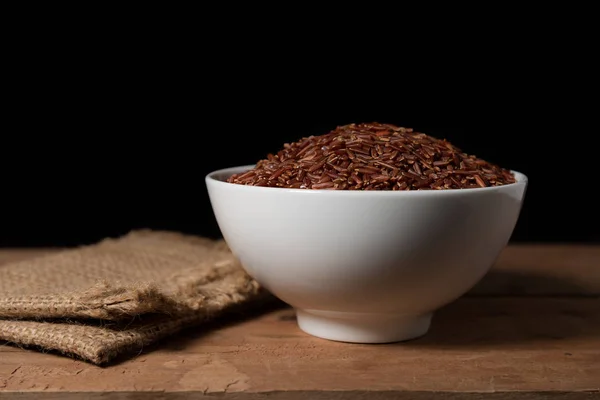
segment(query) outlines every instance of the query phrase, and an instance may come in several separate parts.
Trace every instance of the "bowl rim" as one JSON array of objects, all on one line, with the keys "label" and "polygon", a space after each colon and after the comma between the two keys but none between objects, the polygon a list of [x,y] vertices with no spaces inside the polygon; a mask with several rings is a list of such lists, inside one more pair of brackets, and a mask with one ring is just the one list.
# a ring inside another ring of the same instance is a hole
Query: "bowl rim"
[{"label": "bowl rim", "polygon": [[239,173],[253,168],[256,164],[244,165],[218,169],[211,172],[205,175],[205,182],[208,186],[209,184],[223,185],[229,187],[234,187],[240,190],[263,191],[271,191],[279,193],[296,193],[309,194],[326,193],[331,195],[346,196],[363,196],[367,195],[376,196],[431,196],[454,195],[470,193],[481,193],[493,191],[503,191],[518,186],[528,186],[528,178],[524,173],[514,170],[510,170],[515,176],[517,182],[499,186],[479,188],[447,189],[439,190],[413,190],[409,191],[373,190],[366,191],[356,190],[309,189],[268,187],[244,185],[230,183],[216,177],[219,176],[229,176],[235,173]]}]

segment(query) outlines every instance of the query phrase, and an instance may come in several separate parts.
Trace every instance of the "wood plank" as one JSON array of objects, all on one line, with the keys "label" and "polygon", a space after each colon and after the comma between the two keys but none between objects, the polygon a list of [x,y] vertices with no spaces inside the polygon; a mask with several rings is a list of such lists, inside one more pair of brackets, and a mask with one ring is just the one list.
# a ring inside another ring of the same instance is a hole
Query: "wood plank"
[{"label": "wood plank", "polygon": [[469,295],[495,295],[528,296],[536,295],[551,296],[577,295],[582,296],[600,296],[600,246],[564,244],[560,245],[528,244],[514,244],[507,247],[502,253],[492,269],[477,286],[470,291]]},{"label": "wood plank", "polygon": [[[304,391],[298,392],[243,393],[228,393],[223,397],[229,400],[428,400],[432,399],[449,400],[483,400],[487,399],[498,400],[595,400],[600,397],[597,393],[588,392],[518,393],[470,393],[438,392],[432,396],[431,392],[383,392],[363,391],[341,392]],[[5,395],[12,400],[107,400],[145,400],[149,399],[164,400],[218,399],[222,396],[195,392],[171,392],[165,393],[158,391],[152,392],[67,393],[62,392],[58,393],[19,393],[15,392]],[[5,399],[0,393],[0,399]]]},{"label": "wood plank", "polygon": [[600,301],[595,298],[537,298],[519,299],[485,298],[464,298],[446,307],[436,315],[430,333],[423,338],[404,343],[384,345],[362,345],[333,342],[311,337],[298,329],[291,309],[283,309],[244,322],[205,332],[191,330],[173,337],[136,358],[103,368],[57,356],[0,346],[0,393],[21,392],[71,392],[88,393],[144,391],[166,393],[217,393],[254,395],[272,393],[320,393],[338,394],[428,392],[432,396],[460,392],[486,394],[505,393],[529,395],[548,393],[600,393]]},{"label": "wood plank", "polygon": [[[232,399],[343,398],[362,399],[414,398],[419,399],[543,399],[600,399],[600,246],[553,245],[510,245],[501,255],[491,272],[466,296],[437,312],[429,335],[409,342],[386,345],[360,345],[331,342],[309,336],[298,330],[292,310],[287,308],[241,322],[230,321],[206,331],[190,330],[166,340],[135,358],[102,368],[60,356],[0,345],[0,399],[62,398],[67,399],[105,398],[109,394],[121,399],[152,398],[168,399],[201,398],[220,394]],[[0,264],[51,253],[58,249],[0,249]]]}]

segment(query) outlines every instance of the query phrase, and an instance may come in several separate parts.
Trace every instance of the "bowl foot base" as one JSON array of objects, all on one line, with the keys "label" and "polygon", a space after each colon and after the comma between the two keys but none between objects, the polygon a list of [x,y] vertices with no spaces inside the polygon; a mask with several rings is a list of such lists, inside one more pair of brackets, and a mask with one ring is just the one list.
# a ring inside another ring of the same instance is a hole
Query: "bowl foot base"
[{"label": "bowl foot base", "polygon": [[312,310],[304,310],[296,309],[298,325],[301,330],[313,336],[335,341],[357,343],[387,343],[403,341],[417,338],[424,335],[428,332],[432,317],[432,313],[414,316],[387,314],[375,314],[336,312]]}]

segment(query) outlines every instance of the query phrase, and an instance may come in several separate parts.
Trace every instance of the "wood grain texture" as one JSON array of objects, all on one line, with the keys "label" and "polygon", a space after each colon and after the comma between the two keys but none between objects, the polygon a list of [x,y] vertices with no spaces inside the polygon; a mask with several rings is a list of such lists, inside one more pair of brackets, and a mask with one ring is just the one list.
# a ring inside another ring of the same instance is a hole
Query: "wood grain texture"
[{"label": "wood grain texture", "polygon": [[[166,399],[173,400],[203,399],[207,400],[224,398],[230,400],[428,400],[432,399],[447,400],[564,400],[595,400],[600,398],[599,393],[587,392],[547,392],[543,393],[535,392],[527,393],[523,392],[515,393],[475,393],[453,392],[414,392],[378,391],[329,392],[317,391],[252,393],[228,393],[223,396],[208,393],[190,392],[156,392],[116,392],[94,393],[68,393],[64,392],[58,393],[12,393],[5,395],[12,400],[148,400],[162,400]],[[0,400],[4,398],[0,392]]]},{"label": "wood grain texture", "polygon": [[[471,295],[462,298],[436,313],[430,333],[418,340],[388,345],[359,345],[327,341],[309,336],[298,329],[293,311],[286,307],[240,321],[225,321],[204,331],[190,330],[175,336],[131,359],[103,368],[55,355],[20,349],[10,346],[0,346],[0,399],[94,399],[99,398],[136,399],[144,392],[146,398],[175,399],[224,397],[234,399],[405,399],[591,399],[600,398],[600,283],[600,248],[580,246],[523,246],[512,246],[503,253],[489,277],[497,280],[484,282],[473,290]],[[8,261],[25,255],[0,251],[0,260]],[[543,289],[530,287],[533,282],[546,283]],[[494,278],[496,270],[503,273]]]},{"label": "wood grain texture", "polygon": [[491,270],[484,278],[469,294],[474,295],[500,295],[523,296],[541,295],[562,296],[600,296],[600,246],[582,245],[542,245],[522,244],[508,246],[502,253]]}]

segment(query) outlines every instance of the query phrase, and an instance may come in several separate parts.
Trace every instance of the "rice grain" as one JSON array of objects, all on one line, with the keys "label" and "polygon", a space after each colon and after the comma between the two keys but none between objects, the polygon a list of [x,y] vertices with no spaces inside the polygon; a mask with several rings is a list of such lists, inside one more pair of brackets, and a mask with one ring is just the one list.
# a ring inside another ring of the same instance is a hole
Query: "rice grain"
[{"label": "rice grain", "polygon": [[325,135],[305,137],[294,143],[287,143],[275,154],[268,154],[266,158],[258,161],[253,169],[231,176],[226,182],[243,185],[303,189],[352,190],[439,190],[477,188],[506,185],[516,182],[514,175],[508,170],[464,152],[444,139],[439,139],[407,128],[374,122],[340,126]]}]

